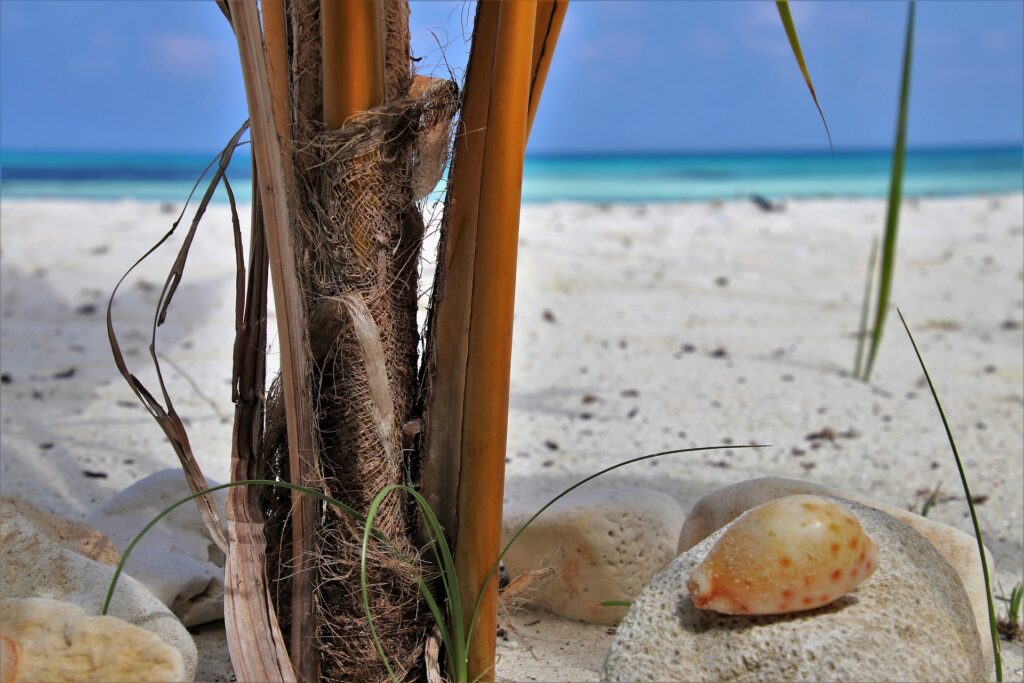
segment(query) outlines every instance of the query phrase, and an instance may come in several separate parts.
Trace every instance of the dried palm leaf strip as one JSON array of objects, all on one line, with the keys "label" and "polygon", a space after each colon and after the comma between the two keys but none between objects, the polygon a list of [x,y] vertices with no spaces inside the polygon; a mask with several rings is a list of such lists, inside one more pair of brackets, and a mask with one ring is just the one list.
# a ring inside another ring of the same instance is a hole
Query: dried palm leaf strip
[{"label": "dried palm leaf strip", "polygon": [[557,42],[569,4],[568,0],[537,0],[537,17],[532,59],[532,73],[527,132],[531,131],[552,60]]},{"label": "dried palm leaf strip", "polygon": [[452,166],[438,274],[436,278],[425,381],[427,394],[425,463],[422,469],[424,492],[455,541],[455,562],[467,621],[479,594],[484,594],[469,654],[470,678],[493,679],[497,601],[497,581],[483,582],[499,551],[519,209],[533,67],[534,33],[538,10],[536,2],[484,3],[478,5],[457,141]]},{"label": "dried palm leaf strip", "polygon": [[[235,675],[239,680],[291,683],[296,680],[276,614],[273,608],[267,581],[264,523],[259,504],[259,491],[249,487],[237,487],[229,490],[227,503],[230,546],[226,564],[225,618],[229,650]],[[250,266],[247,281],[241,253],[241,234],[236,231],[235,238],[238,257],[236,292],[236,333],[234,351],[233,398],[236,406],[232,438],[231,477],[233,481],[259,478],[257,456],[263,433],[266,345],[266,325],[268,282],[268,259],[257,175],[254,171]]]},{"label": "dried palm leaf strip", "polygon": [[[309,365],[306,336],[306,316],[299,280],[295,268],[295,256],[289,221],[291,165],[277,135],[270,80],[256,3],[246,0],[229,0],[228,4],[238,45],[252,124],[252,137],[263,210],[268,253],[278,321],[283,395],[285,407],[291,481],[307,486],[314,483],[318,450],[316,436],[312,428],[312,401],[309,391]],[[318,679],[317,657],[312,637],[315,627],[312,610],[313,578],[310,571],[314,504],[296,493],[293,497],[291,616],[290,654],[298,680],[310,682]]]},{"label": "dried palm leaf strip", "polygon": [[423,430],[423,460],[419,471],[423,493],[452,542],[456,531],[459,475],[462,463],[461,452],[470,320],[478,226],[485,137],[490,103],[490,81],[494,67],[499,3],[478,3],[451,167],[428,323],[423,379],[425,399]]},{"label": "dried palm leaf strip", "polygon": [[[181,247],[168,275],[158,301],[152,325],[149,351],[157,377],[163,401],[162,404],[128,368],[115,331],[112,312],[114,299],[120,287],[131,272],[171,237],[182,222],[188,203],[197,190],[201,178],[194,185],[186,204],[168,232],[127,270],[112,291],[106,310],[106,323],[109,342],[117,369],[166,436],[178,458],[191,491],[196,493],[207,488],[206,480],[194,455],[184,424],[176,412],[165,383],[157,352],[157,329],[165,322],[172,299],[182,278],[190,249],[201,221],[219,183],[226,178],[226,170],[241,137],[249,125],[243,123],[216,160],[216,170],[196,210]],[[214,541],[223,552],[228,553],[228,544],[223,532],[215,500],[211,494],[195,499],[205,525]],[[233,223],[237,224],[237,213],[233,203],[231,207]],[[213,162],[202,172],[205,177]]]},{"label": "dried palm leaf strip", "polygon": [[494,67],[490,83],[490,102],[485,137],[468,349],[462,444],[463,463],[458,494],[459,508],[455,564],[464,605],[472,605],[484,594],[469,651],[469,675],[472,680],[493,681],[497,612],[497,575],[484,582],[500,550],[509,385],[522,176],[527,133],[533,45],[537,11],[536,2],[520,1],[500,4]]}]

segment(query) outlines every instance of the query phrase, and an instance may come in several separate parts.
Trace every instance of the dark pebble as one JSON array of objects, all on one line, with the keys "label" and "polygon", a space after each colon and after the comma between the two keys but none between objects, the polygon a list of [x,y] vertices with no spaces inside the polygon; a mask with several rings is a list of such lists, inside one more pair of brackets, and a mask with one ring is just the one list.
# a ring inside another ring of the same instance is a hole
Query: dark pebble
[{"label": "dark pebble", "polygon": [[499,589],[504,589],[510,582],[510,578],[507,569],[504,565],[501,565],[499,571]]},{"label": "dark pebble", "polygon": [[83,470],[82,474],[88,478],[106,479],[109,475],[105,472],[99,471]]},{"label": "dark pebble", "polygon": [[824,427],[821,431],[808,434],[805,438],[810,441],[816,441],[825,440],[834,441],[837,435],[833,429],[829,427]]},{"label": "dark pebble", "polygon": [[53,376],[54,379],[68,379],[72,377],[76,374],[76,367],[71,367],[64,370],[56,372]]}]

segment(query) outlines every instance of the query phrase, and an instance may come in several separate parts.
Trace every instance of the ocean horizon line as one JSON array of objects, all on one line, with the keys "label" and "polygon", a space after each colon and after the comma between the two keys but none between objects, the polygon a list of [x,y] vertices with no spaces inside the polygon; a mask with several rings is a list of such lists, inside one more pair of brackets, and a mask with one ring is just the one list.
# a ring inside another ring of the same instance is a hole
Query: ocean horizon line
[{"label": "ocean horizon line", "polygon": [[[545,203],[559,201],[609,202],[665,202],[762,196],[774,199],[832,196],[884,196],[888,190],[892,161],[891,149],[830,152],[815,151],[702,153],[529,155],[525,161],[522,190],[523,203]],[[127,198],[175,201],[181,198],[217,156],[203,153],[80,152],[16,153],[0,153],[0,190],[5,198],[32,197],[60,197],[104,199]],[[947,196],[1024,190],[1024,148],[1015,145],[1003,147],[916,148],[907,152],[904,188],[906,196]],[[243,150],[233,158],[228,171],[235,181],[253,177],[248,150]],[[239,182],[234,190],[243,201],[252,189]]]},{"label": "ocean horizon line", "polygon": [[[661,150],[629,149],[599,150],[565,150],[527,151],[526,159],[552,159],[681,158],[775,156],[812,156],[823,157],[891,154],[892,147],[868,145],[856,145],[844,148],[838,145],[832,152],[827,146],[819,147],[814,146],[745,148],[684,148]],[[50,149],[7,147],[0,147],[0,162],[7,156],[27,157],[32,156],[48,157],[67,156],[105,156],[125,158],[168,157],[208,157],[212,159],[219,154],[220,150],[126,150],[91,148],[87,149]],[[951,153],[1020,151],[1024,156],[1024,140],[1001,143],[967,143],[911,145],[907,147],[907,154],[919,155]]]}]

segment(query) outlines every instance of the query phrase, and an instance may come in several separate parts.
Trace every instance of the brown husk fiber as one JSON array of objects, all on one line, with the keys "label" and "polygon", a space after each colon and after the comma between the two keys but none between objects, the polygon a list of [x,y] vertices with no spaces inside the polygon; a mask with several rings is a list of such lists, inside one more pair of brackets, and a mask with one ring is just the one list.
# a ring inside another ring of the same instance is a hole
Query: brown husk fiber
[{"label": "brown husk fiber", "polygon": [[[412,469],[400,441],[401,427],[417,413],[416,379],[418,336],[416,324],[416,271],[423,229],[411,187],[417,164],[415,149],[420,134],[453,117],[458,100],[453,83],[434,84],[421,98],[400,97],[348,120],[341,130],[326,130],[319,121],[319,49],[316,2],[294,0],[289,7],[294,154],[296,186],[293,225],[300,278],[306,296],[316,427],[319,438],[319,483],[325,492],[365,514],[374,496],[389,484],[407,482]],[[387,681],[387,674],[371,640],[360,597],[360,554],[363,526],[325,506],[316,522],[314,595],[321,680]],[[414,519],[405,497],[394,493],[381,507],[374,525],[392,539],[393,549],[374,541],[367,562],[374,627],[398,677],[413,680],[423,675],[423,645],[432,618],[422,602],[414,581],[426,570],[409,538]],[[288,633],[291,549],[288,492],[266,490],[260,493],[266,519],[268,571],[273,598],[284,632]],[[269,390],[265,438],[256,475],[288,480],[287,443],[283,405],[276,381]],[[344,304],[353,297],[369,310],[383,359],[368,358],[356,335],[350,310]],[[369,369],[382,360],[392,412],[384,425]],[[407,91],[409,78],[399,86],[402,70],[390,70],[388,81]],[[401,10],[386,16],[408,21]]]}]

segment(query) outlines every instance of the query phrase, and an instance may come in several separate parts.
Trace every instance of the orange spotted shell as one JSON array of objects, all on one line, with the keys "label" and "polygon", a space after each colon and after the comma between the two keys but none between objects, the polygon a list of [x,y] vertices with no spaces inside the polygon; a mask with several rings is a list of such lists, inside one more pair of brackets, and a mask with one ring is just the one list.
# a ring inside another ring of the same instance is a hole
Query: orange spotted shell
[{"label": "orange spotted shell", "polygon": [[695,607],[727,614],[761,615],[794,612],[817,608],[844,596],[872,574],[877,564],[877,546],[846,507],[836,502],[812,495],[796,495],[773,500],[750,510],[735,521],[713,547],[703,562],[693,571],[686,585]]}]

